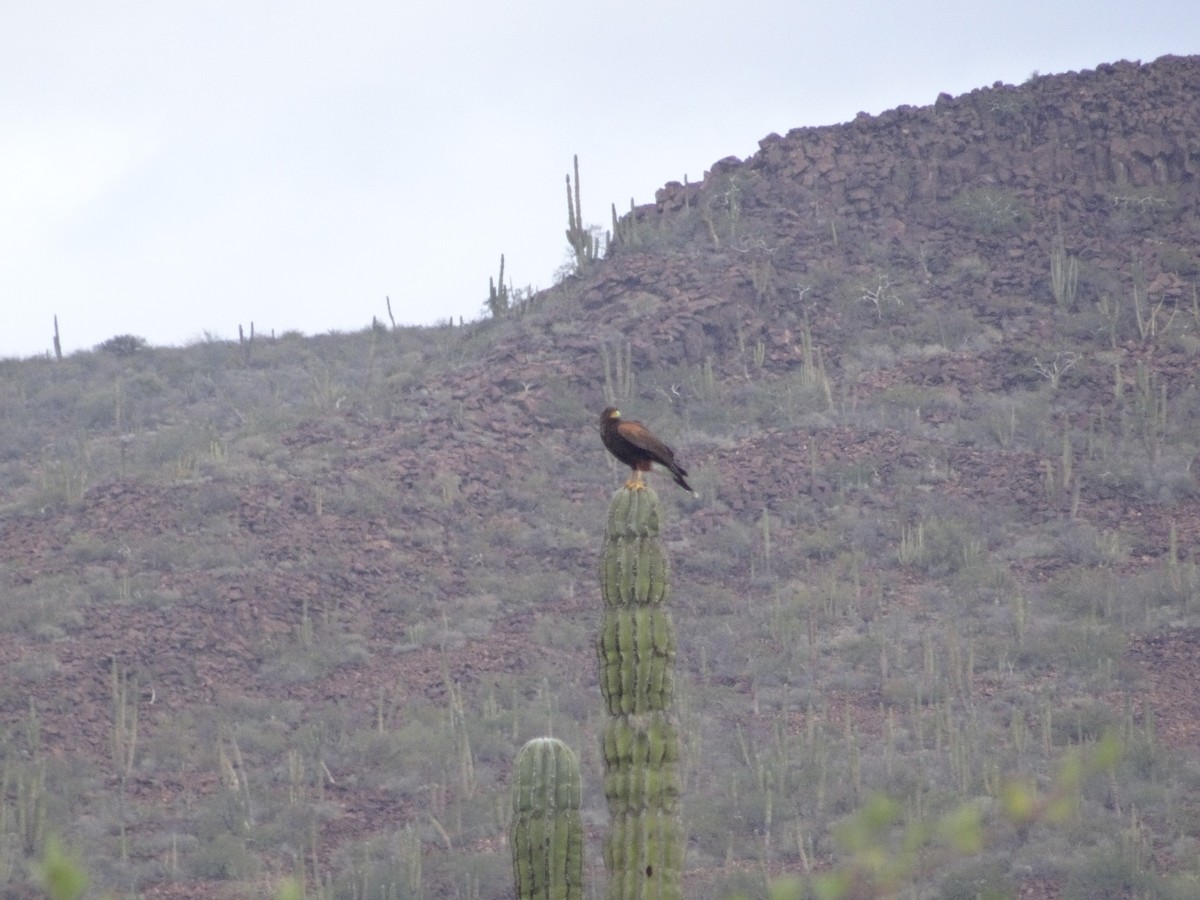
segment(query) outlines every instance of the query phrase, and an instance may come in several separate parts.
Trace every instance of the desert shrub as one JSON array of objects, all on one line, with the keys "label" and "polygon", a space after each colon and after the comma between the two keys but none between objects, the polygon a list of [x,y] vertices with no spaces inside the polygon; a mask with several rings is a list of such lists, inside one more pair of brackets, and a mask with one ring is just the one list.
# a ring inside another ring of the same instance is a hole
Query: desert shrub
[{"label": "desert shrub", "polygon": [[[427,886],[416,896],[425,897],[512,897],[513,884],[511,854],[507,852],[486,852],[462,850],[446,853],[423,861],[422,878]],[[358,895],[348,893],[338,899],[351,900]]]},{"label": "desert shrub", "polygon": [[1140,597],[1142,606],[1149,609],[1179,607],[1191,610],[1200,594],[1200,574],[1193,560],[1172,563],[1169,559],[1165,559],[1162,563],[1150,570],[1142,572],[1128,580],[1126,589],[1121,597]]},{"label": "desert shrub", "polygon": [[902,528],[897,556],[903,565],[910,565],[934,577],[945,577],[981,563],[986,548],[980,539],[961,522],[938,518]]},{"label": "desert shrub", "polygon": [[1176,895],[1155,874],[1129,855],[1112,848],[1107,848],[1076,867],[1071,871],[1063,890],[1063,900],[1123,900],[1132,896],[1148,900],[1166,900]]},{"label": "desert shrub", "polygon": [[409,702],[397,714],[393,727],[361,729],[351,733],[339,748],[341,766],[353,769],[364,784],[383,787],[396,793],[399,799],[428,798],[442,780],[445,760],[455,760],[455,737],[449,725],[447,709],[434,707],[418,702]]},{"label": "desert shrub", "polygon": [[315,628],[306,614],[298,627],[295,639],[291,642],[277,644],[273,647],[274,653],[265,660],[260,671],[266,679],[279,683],[290,684],[311,682],[341,667],[363,665],[369,660],[370,654],[364,636],[331,627]]},{"label": "desert shrub", "polygon": [[1159,266],[1165,272],[1172,272],[1181,276],[1190,278],[1200,274],[1200,255],[1189,248],[1185,248],[1177,245],[1166,245],[1159,251]]},{"label": "desert shrub", "polygon": [[146,339],[130,334],[116,335],[97,345],[95,349],[119,357],[129,357],[147,349],[149,345]]},{"label": "desert shrub", "polygon": [[938,900],[1007,900],[1018,895],[1017,887],[1003,863],[994,859],[971,860],[956,867],[942,879],[938,887]]},{"label": "desert shrub", "polygon": [[1017,650],[1015,656],[1021,666],[1026,668],[1078,673],[1087,676],[1103,671],[1104,667],[1112,668],[1125,650],[1125,638],[1118,626],[1092,622],[1051,622],[1039,627],[1031,625],[1027,638]]},{"label": "desert shrub", "polygon": [[109,535],[102,536],[89,532],[80,531],[71,536],[64,551],[69,560],[80,563],[92,563],[117,561],[128,557],[129,551],[122,537]]},{"label": "desert shrub", "polygon": [[82,626],[87,597],[85,589],[73,578],[66,576],[41,577],[33,584],[14,587],[5,591],[4,603],[0,603],[0,630],[24,633],[49,640],[55,640]]},{"label": "desert shrub", "polygon": [[421,836],[416,830],[409,826],[403,830],[378,836],[365,841],[357,841],[340,848],[334,854],[330,865],[339,873],[334,877],[331,895],[322,890],[322,895],[334,900],[358,900],[370,897],[386,897],[395,900],[419,900],[423,896],[422,881]]},{"label": "desert shrub", "polygon": [[1052,720],[1053,743],[1057,746],[1078,745],[1098,740],[1107,732],[1118,724],[1118,715],[1111,705],[1105,702],[1085,699],[1073,704],[1069,708],[1055,711]]},{"label": "desert shrub", "polygon": [[1015,192],[1001,187],[967,189],[952,200],[952,209],[963,224],[983,234],[995,236],[1006,236],[1022,231],[1028,224],[1030,216],[1027,206]]},{"label": "desert shrub", "polygon": [[43,683],[47,681],[60,671],[61,665],[57,656],[50,652],[29,652],[22,655],[20,660],[11,665],[8,671],[19,681],[34,683]]},{"label": "desert shrub", "polygon": [[[248,848],[246,839],[228,831],[219,831],[210,835],[202,836],[194,853],[185,860],[185,870],[194,877],[210,879],[231,880],[248,878],[257,872],[260,859]],[[218,796],[214,802],[221,804],[226,798]]]},{"label": "desert shrub", "polygon": [[[1090,523],[1080,520],[1069,520],[1058,524],[1047,523],[1045,539],[1054,545],[1054,555],[1076,566],[1110,566],[1121,563],[1127,555],[1126,541],[1119,532],[1109,529],[1099,529]],[[1078,572],[1068,573],[1067,578],[1081,576],[1084,583],[1091,583],[1091,587],[1097,587],[1103,579],[1098,581],[1089,579],[1089,572]]]},{"label": "desert shrub", "polygon": [[1110,224],[1116,234],[1138,233],[1178,219],[1185,207],[1178,202],[1176,191],[1173,185],[1156,185],[1137,187],[1127,184],[1118,184],[1113,187],[1108,197],[1110,208]]},{"label": "desert shrub", "polygon": [[953,259],[949,267],[949,277],[952,282],[964,286],[984,283],[989,272],[989,266],[978,253],[972,253]]}]

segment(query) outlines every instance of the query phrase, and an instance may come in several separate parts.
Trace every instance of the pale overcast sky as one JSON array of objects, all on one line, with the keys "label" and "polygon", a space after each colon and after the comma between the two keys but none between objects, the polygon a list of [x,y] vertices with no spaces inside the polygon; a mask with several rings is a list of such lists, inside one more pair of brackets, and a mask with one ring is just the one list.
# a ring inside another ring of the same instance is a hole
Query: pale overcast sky
[{"label": "pale overcast sky", "polygon": [[610,0],[604,3],[372,0],[353,2],[6,0],[0,8],[0,357],[46,353],[57,313],[66,352],[89,348],[112,335],[134,333],[157,345],[235,336],[253,321],[258,332],[357,330],[386,317],[385,295],[402,325],[479,316],[502,252],[515,286],[548,287],[566,258],[565,176],[579,153],[585,221],[608,227],[610,204],[646,203],[669,180],[698,179],[720,157],[751,155],[761,137],[800,126],[831,124],[992,84],[1130,60],[1200,52],[1200,19],[1192,0],[1010,0],[1004,3],[858,0]]}]

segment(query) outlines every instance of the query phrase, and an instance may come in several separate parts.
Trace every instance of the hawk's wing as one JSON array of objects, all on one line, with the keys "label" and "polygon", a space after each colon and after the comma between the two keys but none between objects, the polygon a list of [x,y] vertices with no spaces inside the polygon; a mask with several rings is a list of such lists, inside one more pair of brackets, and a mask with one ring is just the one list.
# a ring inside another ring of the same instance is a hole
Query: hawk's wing
[{"label": "hawk's wing", "polygon": [[635,447],[647,454],[653,461],[668,467],[674,464],[674,455],[670,448],[648,430],[644,425],[636,421],[618,421],[617,426],[617,433]]}]

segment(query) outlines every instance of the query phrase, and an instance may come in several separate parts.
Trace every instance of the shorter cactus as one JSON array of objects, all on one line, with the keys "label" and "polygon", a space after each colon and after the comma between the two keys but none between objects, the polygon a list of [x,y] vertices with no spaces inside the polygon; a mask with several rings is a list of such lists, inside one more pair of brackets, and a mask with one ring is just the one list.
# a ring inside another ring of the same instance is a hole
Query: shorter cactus
[{"label": "shorter cactus", "polygon": [[513,815],[510,835],[517,900],[583,900],[582,870],[583,838],[581,818],[581,780],[578,759],[572,750],[559,739],[544,737],[530,740],[519,752],[514,763],[511,791]]}]

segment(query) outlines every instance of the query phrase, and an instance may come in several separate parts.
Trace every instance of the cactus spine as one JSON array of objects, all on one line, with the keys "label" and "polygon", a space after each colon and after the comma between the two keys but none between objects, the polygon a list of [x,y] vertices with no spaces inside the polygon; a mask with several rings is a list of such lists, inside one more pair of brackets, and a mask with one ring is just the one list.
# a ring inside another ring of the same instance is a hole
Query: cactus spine
[{"label": "cactus spine", "polygon": [[681,900],[682,843],[678,812],[680,789],[677,730],[670,709],[673,693],[673,667],[676,650],[674,626],[666,605],[668,598],[668,567],[659,536],[661,507],[653,489],[618,489],[610,506],[600,570],[604,612],[597,644],[601,690],[611,719],[604,730],[602,749],[605,766],[605,793],[610,813],[610,828],[604,840],[604,856],[609,875],[607,900]]},{"label": "cactus spine", "polygon": [[555,738],[544,737],[531,740],[520,750],[515,761],[511,791],[513,815],[510,835],[517,900],[583,900],[582,870],[583,835],[580,812],[581,800],[580,768],[577,757],[567,745]]}]

